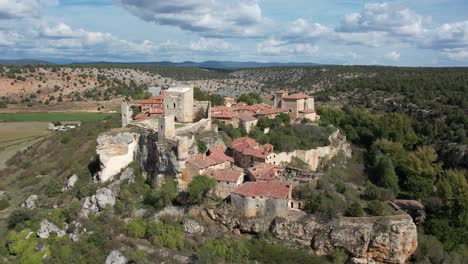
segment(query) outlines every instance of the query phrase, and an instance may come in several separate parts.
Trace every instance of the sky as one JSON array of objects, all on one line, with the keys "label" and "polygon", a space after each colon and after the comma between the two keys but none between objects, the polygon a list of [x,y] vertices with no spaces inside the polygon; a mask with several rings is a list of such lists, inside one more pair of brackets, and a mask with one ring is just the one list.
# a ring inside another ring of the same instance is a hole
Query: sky
[{"label": "sky", "polygon": [[468,66],[468,0],[389,0],[385,1],[329,0],[80,0],[0,0],[0,59],[18,59],[23,58],[78,61],[115,61],[124,62],[147,61],[199,61],[212,60],[278,62],[310,62],[327,64],[417,66]]}]

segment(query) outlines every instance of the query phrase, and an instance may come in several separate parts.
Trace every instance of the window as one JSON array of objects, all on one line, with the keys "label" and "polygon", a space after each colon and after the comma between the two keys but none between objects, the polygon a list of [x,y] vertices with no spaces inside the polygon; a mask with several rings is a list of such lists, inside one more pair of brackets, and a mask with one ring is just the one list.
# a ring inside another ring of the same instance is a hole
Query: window
[{"label": "window", "polygon": [[173,103],[174,108],[176,108],[176,103]]}]

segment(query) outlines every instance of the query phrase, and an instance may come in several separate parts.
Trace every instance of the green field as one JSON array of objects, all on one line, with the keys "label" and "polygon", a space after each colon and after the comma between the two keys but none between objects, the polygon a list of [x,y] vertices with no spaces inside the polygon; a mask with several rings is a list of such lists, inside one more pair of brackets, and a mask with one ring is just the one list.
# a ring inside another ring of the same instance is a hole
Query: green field
[{"label": "green field", "polygon": [[5,162],[15,154],[16,152],[29,146],[50,133],[47,129],[48,127],[46,122],[5,122],[0,124],[0,170],[4,168]]},{"label": "green field", "polygon": [[0,113],[0,121],[7,122],[43,122],[66,121],[80,121],[97,120],[101,120],[109,118],[116,114],[106,113],[57,113]]}]

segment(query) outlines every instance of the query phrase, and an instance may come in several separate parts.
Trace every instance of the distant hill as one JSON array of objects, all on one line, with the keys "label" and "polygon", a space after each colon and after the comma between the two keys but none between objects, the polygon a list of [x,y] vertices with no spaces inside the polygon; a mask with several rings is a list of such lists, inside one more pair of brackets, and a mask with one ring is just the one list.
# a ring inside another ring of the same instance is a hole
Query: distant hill
[{"label": "distant hill", "polygon": [[30,59],[0,59],[0,65],[18,65],[37,64],[53,64],[53,63],[46,61],[42,60]]},{"label": "distant hill", "polygon": [[168,66],[179,67],[207,68],[257,68],[262,67],[285,66],[317,66],[322,64],[310,63],[305,62],[303,63],[290,63],[268,62],[264,63],[260,62],[246,62],[224,61],[213,61],[195,62],[191,61],[177,62],[164,61],[156,62],[111,62],[102,61],[98,62],[91,62],[77,63],[80,64],[129,64],[152,65]]}]

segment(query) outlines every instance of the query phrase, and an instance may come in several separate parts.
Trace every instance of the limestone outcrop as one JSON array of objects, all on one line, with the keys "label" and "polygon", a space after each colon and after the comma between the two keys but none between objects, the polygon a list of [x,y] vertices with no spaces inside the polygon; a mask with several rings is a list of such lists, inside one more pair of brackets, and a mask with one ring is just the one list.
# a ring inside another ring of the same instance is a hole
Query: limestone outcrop
[{"label": "limestone outcrop", "polygon": [[36,208],[37,204],[39,198],[38,195],[30,195],[21,206],[24,207],[28,209],[32,209]]},{"label": "limestone outcrop", "polygon": [[62,237],[66,235],[66,232],[58,227],[53,223],[49,222],[50,221],[43,219],[40,224],[40,228],[37,232],[37,236],[41,238],[47,238],[49,237],[51,233],[56,233],[57,237]]},{"label": "limestone outcrop", "polygon": [[97,175],[97,182],[105,182],[113,179],[121,170],[129,165],[134,160],[137,148],[138,148],[139,134],[135,133],[126,132],[113,135],[102,135],[97,138],[97,149],[96,151],[99,158],[100,166],[100,170]]},{"label": "limestone outcrop", "polygon": [[270,231],[276,238],[302,246],[309,246],[317,255],[329,255],[335,247],[342,248],[354,258],[371,263],[373,260],[377,263],[405,263],[417,249],[417,229],[410,216],[405,214],[379,217],[361,217],[357,218],[341,217],[327,221],[319,219],[311,215],[304,215],[300,217],[280,218],[263,217],[249,218],[242,218],[232,208],[225,208],[214,211],[210,210],[205,213],[213,220],[222,224],[235,233],[258,233],[262,231]]},{"label": "limestone outcrop", "polygon": [[76,183],[78,179],[78,176],[75,174],[73,174],[67,181],[66,187],[65,185],[62,189],[62,192],[69,190],[71,190],[74,186]]},{"label": "limestone outcrop", "polygon": [[94,214],[98,212],[103,210],[107,206],[111,206],[115,205],[115,200],[119,190],[120,190],[120,180],[114,184],[109,185],[109,188],[101,188],[97,190],[95,195],[88,197],[83,198],[81,202],[81,213],[80,211],[81,216],[86,217],[91,214]]},{"label": "limestone outcrop", "polygon": [[125,264],[127,263],[127,259],[125,257],[120,251],[114,250],[108,255],[108,256],[106,259],[105,264]]}]

